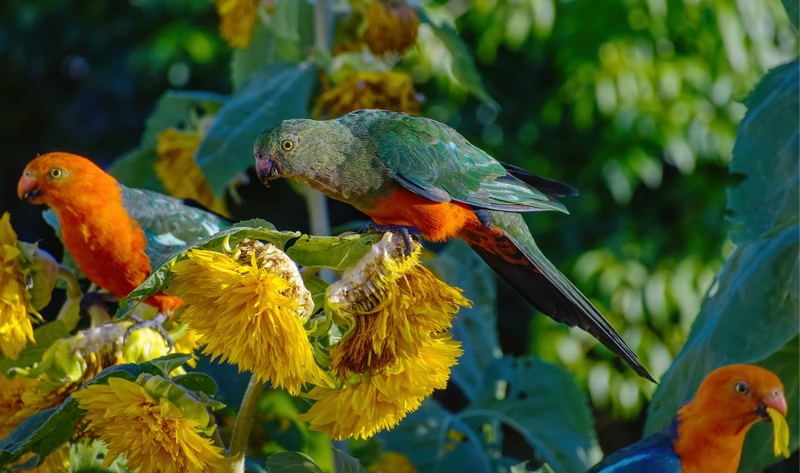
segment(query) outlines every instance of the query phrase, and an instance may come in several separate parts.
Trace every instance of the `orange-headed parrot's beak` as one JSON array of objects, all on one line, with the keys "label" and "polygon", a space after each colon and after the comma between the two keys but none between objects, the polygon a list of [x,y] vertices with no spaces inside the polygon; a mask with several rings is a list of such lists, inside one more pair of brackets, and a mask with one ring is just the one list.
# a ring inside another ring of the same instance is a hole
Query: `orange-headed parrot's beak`
[{"label": "orange-headed parrot's beak", "polygon": [[41,195],[41,190],[38,186],[36,180],[30,171],[26,169],[18,181],[17,192],[19,198],[32,202]]},{"label": "orange-headed parrot's beak", "polygon": [[787,413],[788,409],[787,402],[782,390],[780,389],[774,389],[770,395],[764,397],[763,401],[766,406],[774,409],[781,413],[785,417]]}]

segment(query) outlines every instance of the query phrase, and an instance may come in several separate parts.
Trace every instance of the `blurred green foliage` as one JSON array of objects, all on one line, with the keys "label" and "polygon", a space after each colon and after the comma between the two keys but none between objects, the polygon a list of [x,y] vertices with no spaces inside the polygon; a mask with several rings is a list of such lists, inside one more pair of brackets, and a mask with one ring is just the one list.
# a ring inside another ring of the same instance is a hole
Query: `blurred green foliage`
[{"label": "blurred green foliage", "polygon": [[[303,1],[269,1],[247,49],[231,51],[218,34],[213,4],[204,0],[106,2],[99,3],[9,0],[0,7],[0,64],[10,73],[0,81],[10,100],[3,117],[10,161],[3,164],[2,199],[23,239],[33,241],[47,235],[35,209],[18,207],[13,189],[21,168],[34,154],[59,149],[82,153],[106,164],[116,159],[111,171],[126,184],[164,191],[152,172],[157,134],[169,126],[181,127],[203,115],[218,115],[196,157],[216,193],[223,194],[231,177],[247,171],[254,182],[239,189],[243,202],[230,205],[236,217],[265,217],[282,230],[306,230],[308,226],[302,199],[280,182],[268,193],[247,169],[252,163],[250,145],[259,132],[278,119],[307,114],[320,90],[313,67],[298,64],[310,57],[334,79],[350,70],[397,70],[409,72],[425,99],[421,114],[448,123],[494,156],[580,188],[581,197],[565,199],[572,216],[536,214],[528,220],[539,245],[607,316],[658,379],[667,371],[686,340],[707,291],[734,248],[723,221],[727,188],[740,180],[728,174],[737,126],[745,115],[744,98],[767,70],[798,56],[796,9],[792,10],[794,27],[780,1],[684,0],[436,0],[416,2],[424,14],[416,47],[399,59],[347,53],[336,57],[313,51],[313,5]],[[496,293],[483,280],[462,282],[477,307],[461,314],[473,327],[457,326],[466,339],[478,333],[461,362],[453,377],[461,392],[439,396],[440,404],[426,403],[419,415],[444,418],[479,398],[491,366],[505,366],[499,355],[534,355],[567,368],[590,399],[597,419],[639,419],[624,431],[606,421],[598,421],[599,445],[607,452],[639,438],[646,400],[656,387],[639,379],[588,334],[556,324],[533,311],[508,287],[497,288],[497,339],[489,326]],[[465,426],[487,448],[496,448],[502,421],[491,421],[488,428]],[[348,208],[331,202],[332,223],[339,226],[363,217]],[[455,278],[452,261],[458,249],[448,248],[436,260],[437,271]],[[352,20],[347,2],[334,2],[336,25]],[[594,434],[582,427],[581,439],[591,451]],[[516,432],[539,451],[534,434]]]}]

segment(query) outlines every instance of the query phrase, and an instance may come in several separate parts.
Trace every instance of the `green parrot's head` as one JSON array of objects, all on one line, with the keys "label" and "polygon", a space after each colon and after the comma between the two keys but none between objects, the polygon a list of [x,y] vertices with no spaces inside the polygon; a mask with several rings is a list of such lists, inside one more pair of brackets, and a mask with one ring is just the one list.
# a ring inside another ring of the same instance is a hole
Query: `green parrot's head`
[{"label": "green parrot's head", "polygon": [[306,119],[294,119],[280,122],[263,132],[256,141],[254,147],[255,168],[259,178],[267,187],[269,180],[284,177],[300,180],[308,183],[329,174],[346,159],[345,153],[352,149],[355,139],[348,129],[336,121],[318,121]]}]

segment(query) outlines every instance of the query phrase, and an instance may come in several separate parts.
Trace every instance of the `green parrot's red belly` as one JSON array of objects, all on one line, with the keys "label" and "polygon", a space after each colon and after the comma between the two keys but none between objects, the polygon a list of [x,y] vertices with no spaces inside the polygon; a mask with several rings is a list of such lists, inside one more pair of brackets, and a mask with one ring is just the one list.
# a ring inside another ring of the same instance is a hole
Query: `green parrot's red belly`
[{"label": "green parrot's red belly", "polygon": [[458,202],[435,202],[401,187],[388,196],[377,199],[371,209],[361,209],[379,225],[388,226],[407,226],[416,227],[427,240],[436,242],[445,241],[458,236],[464,226],[481,225],[473,210],[466,204]]}]

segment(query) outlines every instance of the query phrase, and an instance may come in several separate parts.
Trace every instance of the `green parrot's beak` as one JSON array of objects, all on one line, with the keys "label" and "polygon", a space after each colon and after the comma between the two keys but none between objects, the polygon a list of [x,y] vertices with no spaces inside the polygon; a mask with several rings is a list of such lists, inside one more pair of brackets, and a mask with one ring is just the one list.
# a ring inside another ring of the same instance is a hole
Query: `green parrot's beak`
[{"label": "green parrot's beak", "polygon": [[255,164],[256,172],[261,182],[269,188],[269,180],[279,178],[280,174],[274,162],[269,155],[260,152],[255,154]]}]

